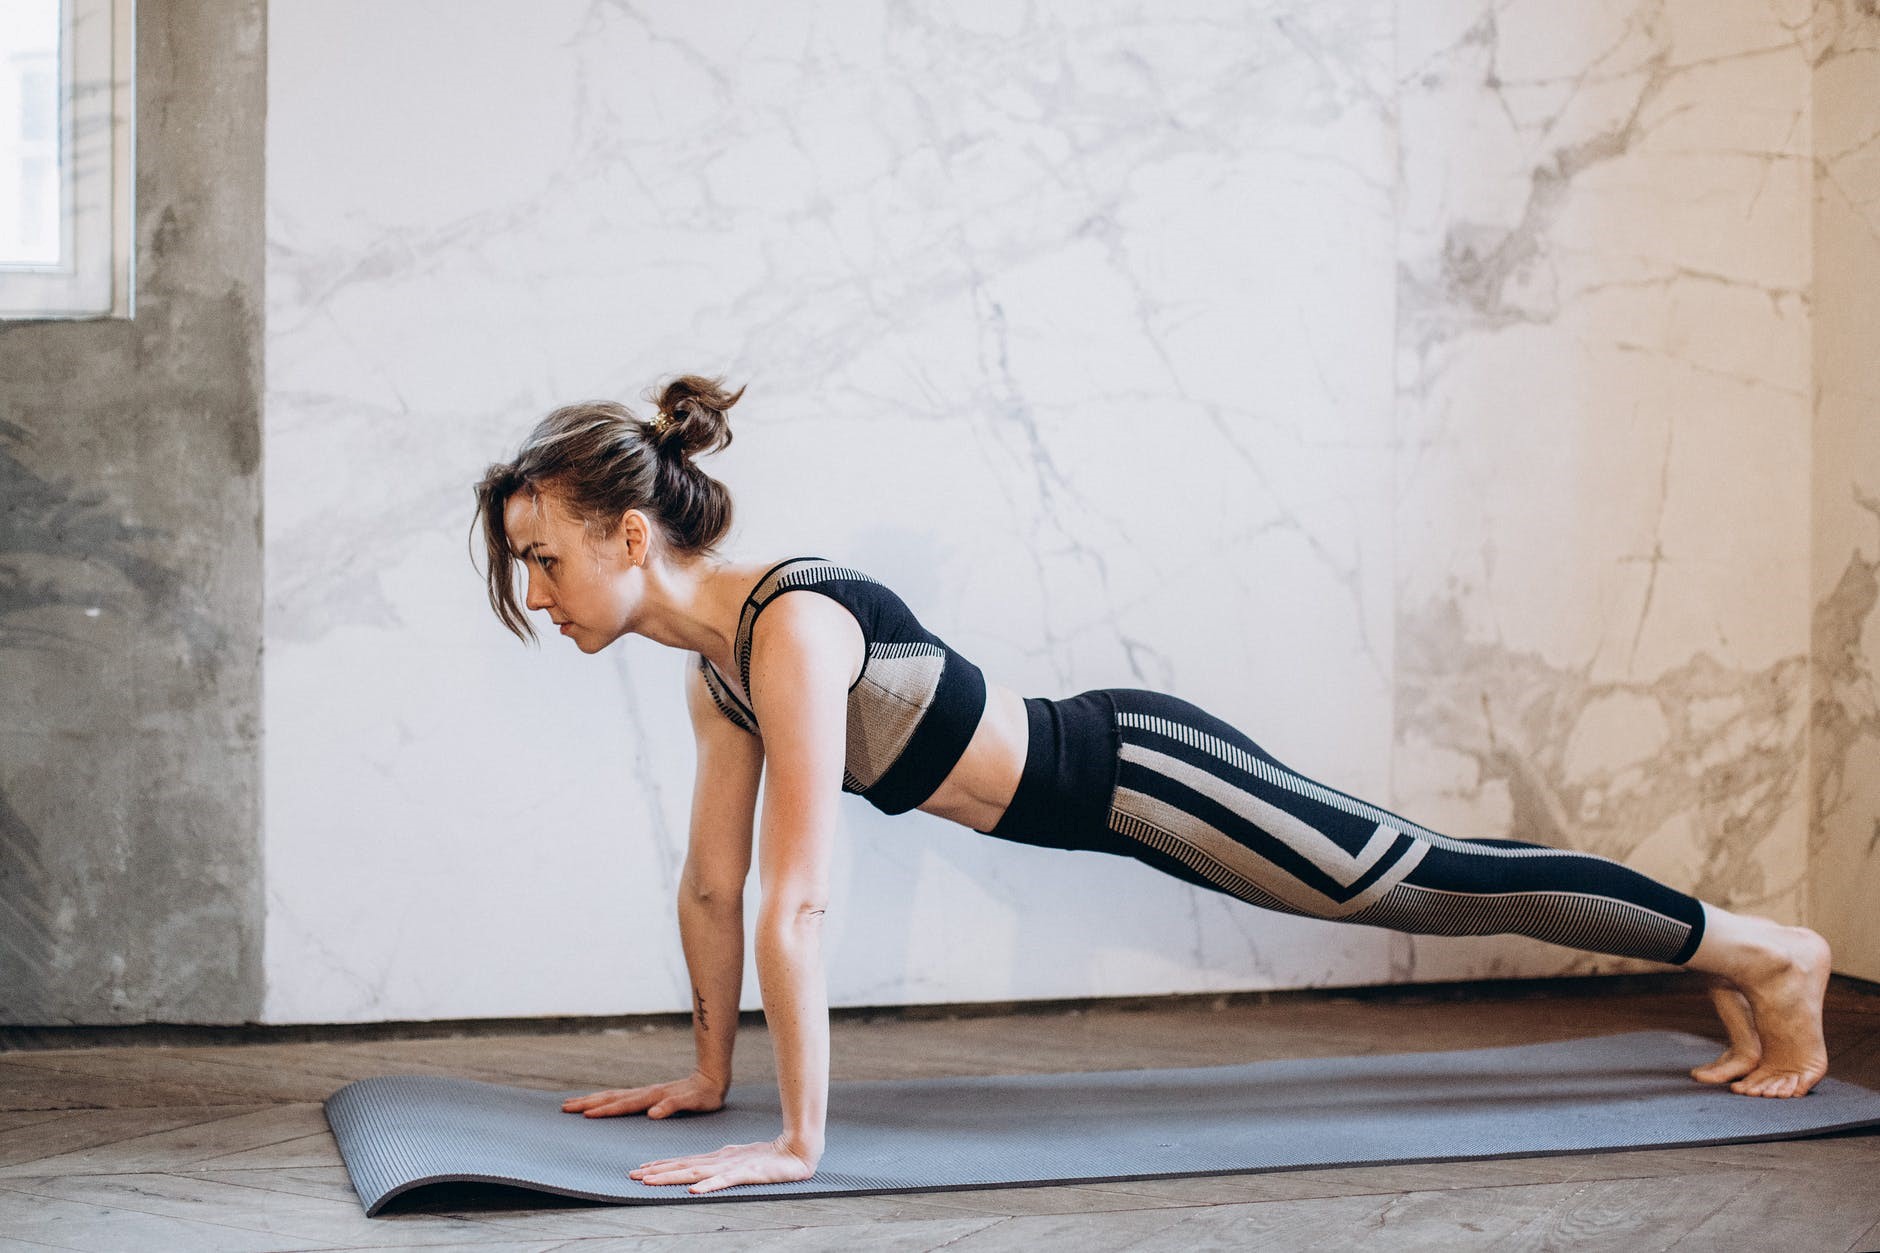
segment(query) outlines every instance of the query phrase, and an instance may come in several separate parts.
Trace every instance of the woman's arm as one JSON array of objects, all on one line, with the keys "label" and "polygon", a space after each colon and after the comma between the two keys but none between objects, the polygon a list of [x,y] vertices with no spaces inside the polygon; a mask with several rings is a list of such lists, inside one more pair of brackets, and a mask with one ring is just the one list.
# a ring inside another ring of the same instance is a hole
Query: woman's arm
[{"label": "woman's arm", "polygon": [[694,726],[698,750],[688,853],[679,884],[678,907],[682,946],[690,975],[693,1022],[699,1075],[715,1084],[720,1102],[730,1083],[742,983],[744,930],[743,894],[752,859],[753,825],[758,788],[764,762],[763,740],[727,720],[712,702],[698,667],[688,667],[687,704]]},{"label": "woman's arm", "polygon": [[730,1083],[743,969],[743,890],[752,860],[753,820],[764,755],[761,739],[726,719],[713,703],[697,666],[687,666],[685,692],[698,750],[688,852],[678,890],[677,913],[688,972],[698,1066],[691,1075],[676,1081],[593,1093],[564,1102],[563,1111],[597,1117],[641,1113],[657,1119],[681,1111],[706,1112],[721,1108]]},{"label": "woman's arm", "polygon": [[809,1178],[823,1153],[829,1062],[827,997],[821,950],[823,920],[828,906],[829,869],[846,749],[846,689],[858,662],[854,622],[840,605],[820,596],[785,596],[767,608],[752,636],[751,702],[765,733],[765,797],[757,855],[763,897],[756,928],[757,965],[777,1066],[784,1126],[775,1141],[724,1147],[717,1152],[649,1163],[629,1174],[645,1183],[691,1183],[694,1193],[740,1184]]},{"label": "woman's arm", "polygon": [[848,610],[824,596],[786,596],[770,605],[758,624],[769,629],[768,641],[754,628],[751,670],[752,702],[760,725],[773,726],[758,861],[762,900],[756,931],[757,967],[776,1062],[784,1124],[781,1145],[813,1168],[823,1152],[829,1065],[828,1005],[822,949],[823,925],[829,903],[829,874],[845,763],[847,688],[860,659],[852,654],[860,635]]}]

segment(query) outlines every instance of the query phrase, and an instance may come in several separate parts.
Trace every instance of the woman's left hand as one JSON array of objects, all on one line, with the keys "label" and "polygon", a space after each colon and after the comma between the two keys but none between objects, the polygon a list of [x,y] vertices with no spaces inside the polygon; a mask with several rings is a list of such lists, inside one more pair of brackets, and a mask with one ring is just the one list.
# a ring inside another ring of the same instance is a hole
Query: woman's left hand
[{"label": "woman's left hand", "polygon": [[691,1193],[704,1193],[735,1185],[796,1181],[808,1179],[815,1173],[816,1159],[802,1152],[788,1149],[782,1137],[775,1141],[725,1146],[713,1152],[650,1162],[628,1172],[630,1177],[648,1185],[689,1183]]}]

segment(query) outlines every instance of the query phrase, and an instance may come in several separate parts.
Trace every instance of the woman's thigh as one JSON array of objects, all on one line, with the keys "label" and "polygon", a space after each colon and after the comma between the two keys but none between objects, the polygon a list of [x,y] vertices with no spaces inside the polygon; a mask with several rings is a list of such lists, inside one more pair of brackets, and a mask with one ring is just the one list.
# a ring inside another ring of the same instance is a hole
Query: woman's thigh
[{"label": "woman's thigh", "polygon": [[1108,828],[1127,842],[1117,849],[1176,874],[1264,906],[1317,917],[1343,918],[1366,908],[1407,876],[1429,848],[1420,837],[1444,838],[1386,810],[1292,771],[1232,724],[1185,699],[1148,689],[1107,688],[1115,709],[1118,758]]}]

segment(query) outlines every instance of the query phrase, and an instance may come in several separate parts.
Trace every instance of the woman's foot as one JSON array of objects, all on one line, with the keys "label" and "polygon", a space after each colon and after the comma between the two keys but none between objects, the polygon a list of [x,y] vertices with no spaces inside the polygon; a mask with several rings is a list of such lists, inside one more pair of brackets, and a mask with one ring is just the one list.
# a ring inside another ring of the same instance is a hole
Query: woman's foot
[{"label": "woman's foot", "polygon": [[[1738,1094],[1773,1097],[1803,1096],[1827,1073],[1828,1059],[1822,1028],[1822,1009],[1832,959],[1826,940],[1808,928],[1781,925],[1767,918],[1729,914],[1713,910],[1703,942],[1690,964],[1720,976],[1743,998],[1740,1006],[1713,982],[1712,996],[1732,1041],[1718,1061],[1692,1071],[1700,1081],[1726,1083]],[[1744,1029],[1755,1038],[1750,1045]]]},{"label": "woman's foot", "polygon": [[1729,1045],[1715,1061],[1691,1069],[1690,1074],[1701,1082],[1714,1085],[1731,1082],[1751,1073],[1761,1060],[1761,1046],[1749,1004],[1741,992],[1731,982],[1718,974],[1709,977],[1709,991],[1712,1002],[1728,1033]]}]

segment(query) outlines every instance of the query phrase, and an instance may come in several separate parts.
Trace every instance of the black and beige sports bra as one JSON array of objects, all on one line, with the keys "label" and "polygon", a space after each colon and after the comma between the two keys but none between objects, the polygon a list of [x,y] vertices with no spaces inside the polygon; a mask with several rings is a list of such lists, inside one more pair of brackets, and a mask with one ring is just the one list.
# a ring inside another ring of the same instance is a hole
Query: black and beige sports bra
[{"label": "black and beige sports bra", "polygon": [[[985,710],[987,691],[982,671],[924,628],[897,594],[865,573],[819,556],[786,558],[764,573],[742,607],[734,645],[743,691],[749,693],[752,633],[757,616],[776,597],[795,590],[813,590],[838,601],[858,620],[867,646],[863,668],[848,691],[844,791],[859,794],[881,811],[895,815],[914,808],[933,794],[965,751]],[[751,733],[759,733],[755,714],[700,653],[699,664],[712,699],[729,720]]]}]

